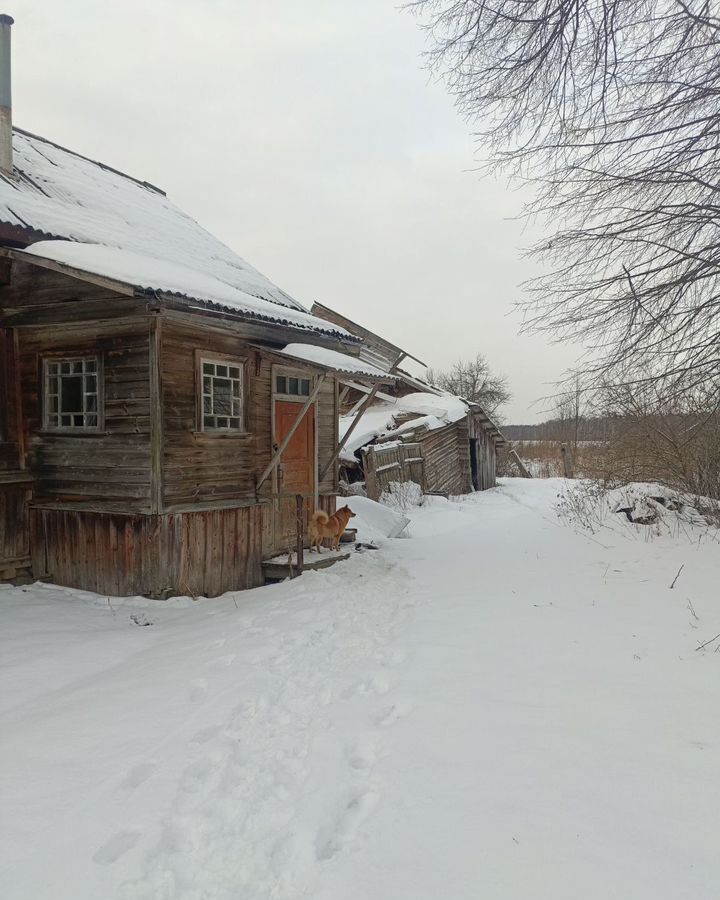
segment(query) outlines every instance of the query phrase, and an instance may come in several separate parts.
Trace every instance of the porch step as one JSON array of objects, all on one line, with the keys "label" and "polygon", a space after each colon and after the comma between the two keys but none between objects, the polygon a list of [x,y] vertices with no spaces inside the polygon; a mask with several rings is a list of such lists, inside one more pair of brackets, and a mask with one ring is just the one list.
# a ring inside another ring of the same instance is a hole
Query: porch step
[{"label": "porch step", "polygon": [[[262,561],[262,568],[265,582],[281,581],[295,574],[296,566],[295,553],[290,560],[287,553]],[[306,550],[304,556],[303,571],[324,569],[333,565],[337,562],[350,558],[350,552],[342,552],[326,551],[320,554]]]}]

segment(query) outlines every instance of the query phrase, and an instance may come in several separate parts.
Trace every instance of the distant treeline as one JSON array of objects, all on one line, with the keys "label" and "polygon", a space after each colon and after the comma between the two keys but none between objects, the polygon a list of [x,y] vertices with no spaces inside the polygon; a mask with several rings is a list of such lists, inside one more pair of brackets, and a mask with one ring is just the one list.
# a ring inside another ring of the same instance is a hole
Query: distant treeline
[{"label": "distant treeline", "polygon": [[[510,440],[515,441],[543,440],[548,441],[571,441],[575,439],[576,421],[558,418],[534,425],[502,425],[503,434]],[[577,422],[577,440],[584,441],[603,441],[608,439],[617,419],[609,417],[580,417]]]}]

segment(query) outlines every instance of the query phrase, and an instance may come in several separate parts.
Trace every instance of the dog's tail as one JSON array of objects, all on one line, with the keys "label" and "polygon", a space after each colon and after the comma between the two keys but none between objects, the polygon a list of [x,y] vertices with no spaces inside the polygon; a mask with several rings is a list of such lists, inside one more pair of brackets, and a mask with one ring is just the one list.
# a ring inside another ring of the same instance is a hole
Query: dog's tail
[{"label": "dog's tail", "polygon": [[315,524],[326,524],[329,520],[329,516],[324,510],[318,510],[313,513],[312,518],[312,522]]}]

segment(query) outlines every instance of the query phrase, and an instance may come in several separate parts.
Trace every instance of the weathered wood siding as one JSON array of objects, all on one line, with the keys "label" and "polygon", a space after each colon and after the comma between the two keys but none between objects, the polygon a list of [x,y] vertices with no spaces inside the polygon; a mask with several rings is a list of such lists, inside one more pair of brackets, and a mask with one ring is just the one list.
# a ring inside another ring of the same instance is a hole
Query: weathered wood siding
[{"label": "weathered wood siding", "polygon": [[[107,283],[86,284],[64,273],[12,261],[0,273],[0,476],[0,558],[9,563],[32,556],[36,577],[50,577],[63,584],[117,594],[184,592],[213,594],[260,584],[262,553],[275,551],[277,521],[273,509],[278,483],[271,477],[257,491],[256,482],[272,457],[272,368],[278,357],[250,345],[250,338],[284,341],[283,328],[261,324],[245,326],[204,316],[149,308],[147,299],[113,291]],[[42,427],[43,358],[91,354],[101,357],[104,419],[99,432],[52,432]],[[197,356],[201,354],[245,360],[246,431],[242,434],[204,434],[198,426]],[[337,386],[330,375],[317,398],[318,465],[324,467],[337,442]],[[320,505],[334,508],[338,466],[333,466],[319,485]],[[308,365],[310,376],[321,371]]]},{"label": "weathered wood siding", "polygon": [[174,595],[215,596],[226,591],[253,587],[262,584],[260,539],[262,506],[254,506],[177,514],[129,516],[69,510],[35,509],[31,511],[33,572],[56,583],[116,596],[141,595],[164,597]]},{"label": "weathered wood siding", "polygon": [[22,573],[29,571],[30,561],[30,540],[28,504],[32,493],[31,486],[27,481],[20,481],[16,483],[0,482],[0,580],[4,578],[13,578]]},{"label": "weathered wood siding", "polygon": [[[270,460],[270,364],[234,334],[165,320],[162,324],[160,360],[160,384],[162,415],[162,507],[168,511],[187,509],[199,505],[244,499],[254,496],[255,476],[262,462]],[[237,434],[202,433],[198,419],[197,351],[210,356],[237,358],[245,361],[245,432]]]},{"label": "weathered wood siding", "polygon": [[17,362],[16,345],[17,334],[11,329],[0,328],[0,578],[12,578],[29,572],[30,542],[28,505],[32,494],[32,482],[28,473],[22,470],[24,459],[22,452],[19,424],[20,402],[20,387]]},{"label": "weathered wood siding", "polygon": [[[326,467],[327,462],[331,459],[339,439],[339,425],[338,384],[335,378],[328,376],[325,380],[318,395],[317,404],[318,475]],[[321,496],[330,494],[335,495],[338,491],[339,465],[336,459],[333,464],[318,485],[318,489]]]},{"label": "weathered wood siding", "polygon": [[369,498],[378,501],[384,492],[388,490],[391,484],[412,481],[419,485],[422,490],[426,490],[425,466],[422,445],[418,443],[399,444],[391,441],[390,447],[380,444],[367,447],[363,454],[363,466],[366,482],[366,493]]},{"label": "weathered wood siding", "polygon": [[[28,467],[35,479],[35,503],[73,503],[101,510],[149,512],[151,492],[150,442],[149,353],[150,319],[141,318],[130,322],[82,323],[64,326],[21,328],[19,337],[24,443],[29,456]],[[102,360],[104,390],[104,426],[100,432],[69,433],[44,431],[42,419],[42,358],[55,354],[69,356],[96,353]]]},{"label": "weathered wood siding", "polygon": [[463,419],[442,428],[434,430],[418,436],[425,461],[425,469],[426,491],[458,495],[472,492],[469,440],[467,420]]},{"label": "weathered wood siding", "polygon": [[18,471],[21,465],[19,438],[20,386],[15,347],[17,336],[13,329],[0,328],[0,471]]},{"label": "weathered wood siding", "polygon": [[495,441],[484,425],[482,418],[471,413],[468,419],[468,430],[469,436],[477,441],[476,450],[477,467],[479,484],[477,489],[485,490],[496,486],[496,468],[497,450]]}]

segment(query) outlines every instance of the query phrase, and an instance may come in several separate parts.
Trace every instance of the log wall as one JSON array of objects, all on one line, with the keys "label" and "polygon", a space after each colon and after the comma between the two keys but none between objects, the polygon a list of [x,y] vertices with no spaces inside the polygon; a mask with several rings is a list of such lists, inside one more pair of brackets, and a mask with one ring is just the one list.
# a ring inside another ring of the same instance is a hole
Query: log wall
[{"label": "log wall", "polygon": [[[95,325],[19,329],[19,368],[22,387],[23,439],[35,485],[35,502],[74,502],[98,509],[120,509],[124,511],[149,511],[151,478],[150,455],[149,348],[148,320],[141,320],[130,323],[107,323],[99,335]],[[105,403],[105,420],[101,431],[76,433],[44,431],[42,420],[42,359],[53,354],[70,355],[96,353],[102,358]]]},{"label": "log wall", "polygon": [[[50,577],[59,583],[114,594],[181,592],[214,595],[228,589],[260,584],[262,557],[277,551],[276,479],[269,478],[258,492],[255,482],[272,457],[272,366],[281,360],[272,351],[250,346],[249,335],[257,340],[262,329],[174,311],[150,309],[143,298],[115,292],[104,283],[86,284],[61,272],[37,268],[16,260],[0,279],[0,558],[9,567],[31,556],[36,577]],[[44,429],[42,420],[43,358],[54,355],[71,356],[92,354],[102,358],[105,420],[97,432],[55,432]],[[204,434],[198,423],[197,354],[245,359],[246,431],[241,434]],[[337,444],[337,384],[330,375],[317,398],[318,465],[323,468]],[[320,506],[333,510],[338,468],[334,465],[319,486]],[[267,339],[284,342],[283,329],[267,326]],[[309,376],[322,371],[308,364]]]}]

